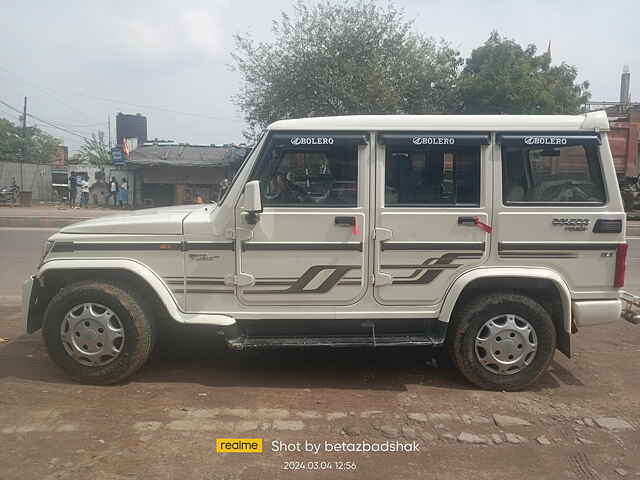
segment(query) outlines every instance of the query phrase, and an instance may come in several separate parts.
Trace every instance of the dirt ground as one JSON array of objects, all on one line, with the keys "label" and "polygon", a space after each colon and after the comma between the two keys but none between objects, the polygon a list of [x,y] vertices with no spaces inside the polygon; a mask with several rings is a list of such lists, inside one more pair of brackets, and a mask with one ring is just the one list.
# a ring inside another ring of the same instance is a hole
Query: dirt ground
[{"label": "dirt ground", "polygon": [[[10,336],[9,342],[0,343],[0,479],[256,479],[261,478],[444,479],[566,479],[597,480],[640,477],[640,328],[624,322],[582,330],[574,339],[574,357],[570,360],[558,353],[551,369],[532,390],[520,393],[485,392],[472,387],[453,369],[437,366],[429,352],[420,349],[388,350],[280,350],[261,352],[229,352],[209,330],[174,330],[148,363],[131,381],[117,386],[97,387],[74,384],[53,366],[44,351],[39,334],[19,336],[20,306],[0,306],[0,336]],[[419,451],[398,453],[326,452],[324,442],[356,444],[417,444]],[[264,438],[264,453],[215,453],[215,438]],[[273,441],[291,444],[308,442],[321,445],[319,453],[273,451]]]}]

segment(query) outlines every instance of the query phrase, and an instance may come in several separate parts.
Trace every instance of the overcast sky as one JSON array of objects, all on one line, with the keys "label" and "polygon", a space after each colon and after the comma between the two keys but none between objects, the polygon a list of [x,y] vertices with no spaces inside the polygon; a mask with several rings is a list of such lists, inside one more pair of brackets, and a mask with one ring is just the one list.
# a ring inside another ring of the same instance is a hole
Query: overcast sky
[{"label": "overcast sky", "polygon": [[[270,23],[282,10],[291,11],[291,0],[251,1],[247,0],[86,2],[66,0],[61,2],[0,0],[0,99],[21,109],[24,94],[29,97],[29,112],[86,136],[98,129],[107,130],[107,118],[111,114],[113,137],[115,133],[115,113],[143,113],[148,117],[149,137],[204,144],[242,141],[243,117],[230,100],[238,90],[239,75],[229,70],[234,32],[250,32],[255,39],[271,39]],[[397,0],[395,4],[405,8],[408,18],[415,18],[415,29],[428,35],[445,38],[465,55],[482,43],[494,29],[522,44],[534,43],[543,51],[551,40],[554,63],[566,62],[577,66],[581,80],[590,80],[593,100],[617,100],[619,96],[619,77],[624,64],[631,66],[631,100],[640,101],[640,50],[633,42],[638,41],[640,4],[637,0],[599,1],[513,1]],[[76,136],[42,125],[75,150],[83,140]],[[17,114],[0,104],[0,116],[17,121]],[[173,113],[165,110],[185,112],[200,116]]]}]

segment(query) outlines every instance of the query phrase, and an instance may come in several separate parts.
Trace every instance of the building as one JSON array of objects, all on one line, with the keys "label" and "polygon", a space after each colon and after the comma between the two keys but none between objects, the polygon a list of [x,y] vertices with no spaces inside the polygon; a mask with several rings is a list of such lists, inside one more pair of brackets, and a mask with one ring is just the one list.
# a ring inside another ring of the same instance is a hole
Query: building
[{"label": "building", "polygon": [[64,167],[68,163],[69,157],[69,151],[67,146],[63,145],[57,145],[55,155],[53,161],[53,165],[59,168]]},{"label": "building", "polygon": [[587,111],[600,110],[605,110],[610,121],[609,142],[613,157],[617,175],[621,179],[632,177],[637,177],[640,171],[640,103],[631,101],[630,89],[631,85],[631,78],[629,69],[626,65],[622,71],[620,83],[620,96],[619,101],[605,101],[599,102],[595,101],[589,102],[586,106]]},{"label": "building", "polygon": [[130,199],[136,207],[148,207],[195,203],[198,195],[205,201],[217,200],[220,193],[220,184],[225,178],[231,179],[248,152],[247,147],[232,145],[217,146],[213,145],[203,146],[199,145],[147,143],[130,152],[127,169],[134,179],[133,189],[130,188]]},{"label": "building", "polygon": [[116,145],[121,146],[124,139],[138,138],[138,145],[144,144],[147,140],[147,118],[144,116],[138,113],[134,115],[130,114],[118,113],[116,117]]}]

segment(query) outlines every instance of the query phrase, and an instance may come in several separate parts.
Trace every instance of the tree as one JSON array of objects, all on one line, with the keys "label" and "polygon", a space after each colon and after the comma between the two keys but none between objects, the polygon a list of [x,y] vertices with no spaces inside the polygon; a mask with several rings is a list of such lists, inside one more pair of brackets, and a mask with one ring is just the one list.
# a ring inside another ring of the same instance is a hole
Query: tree
[{"label": "tree", "polygon": [[22,148],[26,145],[26,155],[24,161],[25,163],[48,164],[54,159],[57,146],[61,144],[60,140],[48,134],[35,126],[28,126],[26,130],[26,141],[23,137],[23,132],[21,126],[16,125],[5,119],[0,119],[0,160],[18,162],[20,161],[22,154]]},{"label": "tree", "polygon": [[247,35],[235,34],[236,52],[233,57],[243,82],[240,93],[233,99],[244,114],[250,130],[244,133],[250,138],[270,123],[278,119],[298,117],[355,114],[412,114],[449,112],[457,110],[459,105],[455,84],[461,62],[457,52],[444,40],[436,41],[412,31],[413,22],[405,19],[404,12],[390,5],[384,9],[371,0],[348,1],[338,3],[322,2],[309,7],[300,1],[294,5],[294,16],[282,12],[279,20],[272,22],[273,41],[256,43]]},{"label": "tree", "polygon": [[110,150],[104,139],[104,132],[98,130],[97,134],[92,132],[90,139],[86,139],[80,149],[80,159],[102,169],[111,162]]},{"label": "tree", "polygon": [[577,72],[576,68],[563,62],[557,66],[551,66],[551,55],[549,51],[536,56],[536,46],[531,44],[524,49],[513,40],[501,37],[495,30],[483,45],[475,49],[467,60],[460,79],[459,87],[465,113],[479,114],[577,114],[590,96],[588,82],[575,83]]},{"label": "tree", "polygon": [[0,119],[0,160],[5,161],[17,161],[22,148],[22,136],[18,129],[13,123],[6,119]]}]

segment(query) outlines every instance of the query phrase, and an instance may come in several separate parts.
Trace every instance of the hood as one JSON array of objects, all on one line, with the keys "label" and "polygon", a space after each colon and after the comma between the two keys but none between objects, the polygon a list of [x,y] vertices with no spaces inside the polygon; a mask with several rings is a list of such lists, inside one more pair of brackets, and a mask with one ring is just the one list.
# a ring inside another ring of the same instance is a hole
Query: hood
[{"label": "hood", "polygon": [[61,233],[80,234],[181,234],[183,230],[182,222],[189,214],[197,210],[208,208],[212,210],[216,206],[211,204],[197,204],[155,208],[130,211],[119,214],[100,217],[84,221],[67,226],[60,230]]}]

